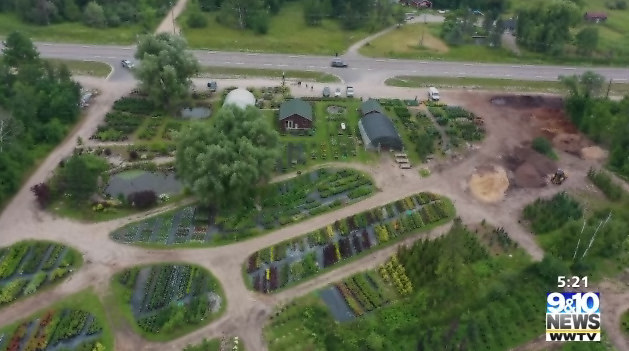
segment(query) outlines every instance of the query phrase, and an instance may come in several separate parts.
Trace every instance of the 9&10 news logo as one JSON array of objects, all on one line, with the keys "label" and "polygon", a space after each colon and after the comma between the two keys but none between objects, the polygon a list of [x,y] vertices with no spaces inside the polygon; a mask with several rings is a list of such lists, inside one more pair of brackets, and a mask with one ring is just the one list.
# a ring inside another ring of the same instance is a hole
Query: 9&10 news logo
[{"label": "9&10 news logo", "polygon": [[598,292],[577,293],[575,292],[553,292],[547,294],[546,333],[546,341],[600,341],[601,335],[600,296]]}]

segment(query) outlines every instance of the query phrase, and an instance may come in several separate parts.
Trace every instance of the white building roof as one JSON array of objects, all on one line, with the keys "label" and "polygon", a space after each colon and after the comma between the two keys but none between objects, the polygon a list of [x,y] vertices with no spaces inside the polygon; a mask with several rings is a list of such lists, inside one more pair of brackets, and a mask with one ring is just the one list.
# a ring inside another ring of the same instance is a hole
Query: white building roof
[{"label": "white building roof", "polygon": [[229,104],[235,105],[243,110],[249,106],[255,106],[256,99],[252,93],[245,89],[237,88],[228,93],[224,101],[223,107]]}]

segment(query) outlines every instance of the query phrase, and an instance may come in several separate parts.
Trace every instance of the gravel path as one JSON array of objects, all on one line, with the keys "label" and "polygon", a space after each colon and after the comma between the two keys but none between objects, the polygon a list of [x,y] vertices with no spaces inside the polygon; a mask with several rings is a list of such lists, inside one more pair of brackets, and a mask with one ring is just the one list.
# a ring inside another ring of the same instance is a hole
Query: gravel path
[{"label": "gravel path", "polygon": [[[168,209],[161,209],[138,215],[97,224],[86,224],[52,216],[36,209],[29,187],[46,179],[61,159],[73,150],[78,134],[86,141],[115,99],[130,91],[134,86],[108,83],[101,80],[78,77],[80,83],[101,89],[102,93],[87,112],[82,123],[70,138],[50,154],[0,216],[0,246],[5,246],[23,239],[47,239],[70,245],[84,253],[87,264],[64,282],[51,289],[28,298],[0,311],[0,319],[6,324],[28,315],[73,292],[92,286],[100,296],[108,295],[110,279],[115,272],[134,265],[165,261],[183,261],[198,264],[210,270],[220,281],[226,293],[228,304],[224,315],[209,325],[169,343],[154,343],[143,340],[123,325],[115,326],[116,350],[180,350],[189,343],[197,343],[203,338],[218,337],[222,335],[239,335],[249,351],[267,350],[262,335],[262,326],[275,306],[357,272],[374,266],[383,261],[395,248],[384,249],[302,284],[270,296],[263,296],[247,289],[241,275],[241,266],[252,252],[332,223],[337,220],[420,191],[431,191],[453,199],[458,214],[465,223],[476,223],[483,219],[505,229],[511,237],[536,260],[542,259],[543,253],[531,233],[517,223],[518,214],[524,205],[540,196],[549,196],[570,186],[583,186],[577,181],[590,167],[576,162],[563,166],[572,176],[563,188],[551,187],[540,190],[512,190],[503,203],[495,205],[481,205],[467,192],[466,181],[478,165],[495,156],[502,144],[498,133],[490,133],[482,149],[472,152],[465,160],[444,164],[441,171],[427,178],[421,178],[416,170],[402,170],[386,159],[371,165],[334,163],[343,166],[356,168],[372,174],[380,191],[368,199],[331,213],[324,214],[306,221],[285,227],[263,236],[227,246],[201,249],[151,250],[117,243],[109,239],[108,234],[122,225]],[[357,87],[358,91],[378,96],[385,87],[365,85]],[[233,81],[229,85],[251,86],[256,84],[271,85],[278,83],[271,81]],[[611,315],[604,328],[613,335],[612,329],[619,329]],[[446,226],[422,235],[434,237],[443,233]],[[418,95],[417,89],[401,89],[412,95]],[[407,243],[417,238],[411,238],[403,243]]]}]

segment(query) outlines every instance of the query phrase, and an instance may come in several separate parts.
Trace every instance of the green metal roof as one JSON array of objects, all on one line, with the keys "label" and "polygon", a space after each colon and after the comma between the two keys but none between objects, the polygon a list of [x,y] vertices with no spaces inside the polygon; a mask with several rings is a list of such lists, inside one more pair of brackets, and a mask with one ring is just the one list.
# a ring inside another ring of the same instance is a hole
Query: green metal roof
[{"label": "green metal roof", "polygon": [[283,102],[280,107],[279,114],[279,120],[282,120],[292,115],[296,114],[309,120],[313,122],[313,113],[311,104],[301,99],[294,99]]},{"label": "green metal roof", "polygon": [[384,110],[383,108],[377,100],[373,99],[368,99],[361,104],[360,109],[362,114],[364,115],[365,113],[374,112],[379,112],[384,114]]}]

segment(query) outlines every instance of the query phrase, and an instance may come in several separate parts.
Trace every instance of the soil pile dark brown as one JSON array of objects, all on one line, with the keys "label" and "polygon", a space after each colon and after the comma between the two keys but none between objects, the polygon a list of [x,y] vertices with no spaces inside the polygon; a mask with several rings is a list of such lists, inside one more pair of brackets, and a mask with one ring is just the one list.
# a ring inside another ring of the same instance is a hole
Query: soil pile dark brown
[{"label": "soil pile dark brown", "polygon": [[542,187],[546,184],[545,180],[535,168],[532,164],[527,162],[523,164],[517,168],[514,174],[515,180],[515,185],[519,187],[526,188],[531,188]]},{"label": "soil pile dark brown", "polygon": [[524,109],[545,107],[550,108],[559,109],[563,108],[563,100],[558,97],[523,95],[499,95],[491,98],[491,103],[498,106]]},{"label": "soil pile dark brown", "polygon": [[570,153],[576,155],[580,155],[581,149],[585,146],[582,139],[580,135],[576,134],[558,134],[552,141],[554,147],[565,152]]},{"label": "soil pile dark brown", "polygon": [[546,184],[545,178],[550,174],[553,174],[557,169],[556,163],[547,157],[535,151],[529,147],[516,147],[512,152],[505,157],[505,163],[507,168],[514,172],[514,182],[516,186],[528,188],[531,187],[540,187]]}]

